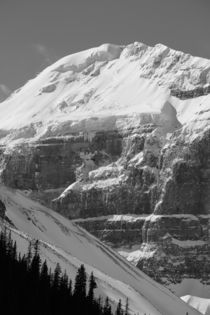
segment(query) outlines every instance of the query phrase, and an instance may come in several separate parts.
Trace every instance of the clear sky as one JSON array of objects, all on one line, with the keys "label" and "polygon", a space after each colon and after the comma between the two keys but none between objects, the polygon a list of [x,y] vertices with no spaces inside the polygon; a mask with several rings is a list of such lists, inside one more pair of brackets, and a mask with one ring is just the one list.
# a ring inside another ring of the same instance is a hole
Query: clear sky
[{"label": "clear sky", "polygon": [[49,64],[61,57],[68,54],[109,42],[117,44],[126,44],[136,41],[144,42],[150,46],[160,42],[173,48],[208,58],[210,58],[210,0],[0,0],[0,84],[4,84],[13,90],[19,87],[39,72]]}]

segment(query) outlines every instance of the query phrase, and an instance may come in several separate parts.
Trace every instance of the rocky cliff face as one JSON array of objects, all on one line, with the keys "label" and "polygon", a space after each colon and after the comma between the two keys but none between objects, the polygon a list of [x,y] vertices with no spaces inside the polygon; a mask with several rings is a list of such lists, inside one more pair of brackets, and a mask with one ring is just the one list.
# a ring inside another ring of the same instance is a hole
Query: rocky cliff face
[{"label": "rocky cliff face", "polygon": [[[185,141],[182,134],[173,138],[170,145],[162,150],[161,159],[162,163],[161,167],[159,184],[161,193],[159,199],[154,208],[154,213],[145,223],[143,229],[143,247],[145,252],[156,249],[156,259],[147,258],[147,261],[140,259],[137,265],[151,275],[162,278],[167,282],[181,282],[184,277],[201,279],[201,283],[209,284],[210,264],[209,226],[210,221],[209,212],[209,206],[210,178],[209,174],[210,158],[210,148],[209,143],[210,132],[208,130],[190,143]],[[162,271],[163,264],[165,269]]]},{"label": "rocky cliff face", "polygon": [[[190,142],[185,142],[182,134],[176,135],[164,146],[159,155],[159,160],[154,163],[155,155],[152,160],[154,164],[149,165],[147,158],[144,162],[144,153],[139,157],[139,151],[134,164],[132,157],[125,169],[121,172],[127,176],[117,188],[109,182],[108,187],[99,186],[85,183],[81,194],[86,193],[85,189],[91,194],[93,188],[95,197],[97,190],[102,196],[112,194],[112,188],[117,195],[113,199],[115,205],[120,204],[115,213],[126,213],[124,209],[127,207],[127,213],[135,213],[135,217],[118,216],[118,217],[76,221],[82,226],[99,238],[121,251],[124,246],[122,254],[153,278],[166,285],[181,283],[185,279],[198,279],[204,285],[209,286],[210,282],[210,256],[209,229],[210,225],[209,206],[210,184],[209,161],[210,153],[209,138],[210,134],[208,130],[200,137]],[[113,202],[108,197],[104,205],[110,209]],[[118,200],[119,196],[123,203],[122,207]],[[94,199],[91,207],[95,208]],[[105,185],[106,180],[101,179]],[[62,203],[62,197],[58,200]],[[122,194],[120,189],[125,190]],[[140,245],[137,250],[136,244]],[[88,203],[90,199],[86,199]]]},{"label": "rocky cliff face", "polygon": [[105,45],[81,53],[66,57],[48,68],[0,106],[2,111],[0,136],[1,150],[1,179],[8,186],[26,191],[28,195],[50,206],[70,219],[74,220],[99,238],[116,248],[126,257],[149,275],[183,295],[192,293],[183,289],[179,290],[184,279],[195,280],[204,285],[205,294],[209,293],[210,277],[209,262],[210,178],[210,61],[190,56],[161,45],[150,47],[140,43],[135,43],[124,47]]},{"label": "rocky cliff face", "polygon": [[142,231],[145,221],[147,217],[146,215],[112,215],[108,216],[98,217],[86,219],[78,219],[74,220],[75,223],[80,225],[89,232],[109,245],[120,251],[120,249],[125,250],[131,251],[135,248],[139,249],[139,245],[143,243],[142,235]]}]

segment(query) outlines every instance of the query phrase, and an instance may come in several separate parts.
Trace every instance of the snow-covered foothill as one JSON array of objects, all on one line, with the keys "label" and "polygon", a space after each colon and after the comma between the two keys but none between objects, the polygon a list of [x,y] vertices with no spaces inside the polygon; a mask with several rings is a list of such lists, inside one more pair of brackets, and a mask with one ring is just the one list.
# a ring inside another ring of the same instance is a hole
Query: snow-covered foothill
[{"label": "snow-covered foothill", "polygon": [[13,225],[11,228],[12,234],[17,241],[18,249],[24,252],[27,250],[27,239],[40,239],[40,250],[42,257],[47,259],[48,263],[52,266],[59,262],[62,268],[67,270],[69,276],[74,276],[77,268],[83,262],[89,275],[92,270],[97,278],[100,293],[109,296],[112,302],[116,303],[120,297],[124,301],[128,296],[130,309],[134,313],[156,315],[174,315],[181,314],[198,315],[199,313],[173,294],[167,289],[152,280],[139,270],[127,262],[119,255],[95,238],[57,213],[31,200],[21,192],[8,189],[1,185],[0,190],[0,197],[7,207],[6,215]]}]

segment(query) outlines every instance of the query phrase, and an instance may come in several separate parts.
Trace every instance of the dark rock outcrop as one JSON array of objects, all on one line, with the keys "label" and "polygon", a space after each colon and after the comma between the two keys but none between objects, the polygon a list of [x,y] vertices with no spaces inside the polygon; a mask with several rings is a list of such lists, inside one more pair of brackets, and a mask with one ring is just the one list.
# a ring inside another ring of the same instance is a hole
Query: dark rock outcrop
[{"label": "dark rock outcrop", "polygon": [[207,86],[199,86],[191,90],[187,90],[173,89],[172,87],[171,91],[171,95],[176,97],[182,100],[190,99],[193,98],[210,94],[210,85],[205,85]]}]

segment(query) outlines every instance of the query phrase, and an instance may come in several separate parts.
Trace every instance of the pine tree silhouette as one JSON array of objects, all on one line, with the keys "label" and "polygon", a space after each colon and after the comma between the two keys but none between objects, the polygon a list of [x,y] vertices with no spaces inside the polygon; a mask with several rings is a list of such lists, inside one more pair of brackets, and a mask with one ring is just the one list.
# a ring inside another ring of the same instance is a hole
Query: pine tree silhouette
[{"label": "pine tree silhouette", "polygon": [[72,280],[70,279],[68,284],[68,288],[69,296],[71,297],[73,295],[72,290]]},{"label": "pine tree silhouette", "polygon": [[93,274],[93,272],[92,272],[90,277],[89,280],[89,285],[88,298],[91,303],[93,303],[94,297],[94,291],[97,287],[97,282],[96,284],[95,278]]},{"label": "pine tree silhouette", "polygon": [[30,241],[29,243],[28,250],[26,258],[27,266],[29,268],[32,258],[32,242]]},{"label": "pine tree silhouette", "polygon": [[125,315],[129,315],[129,306],[128,297],[126,300],[125,313]]},{"label": "pine tree silhouette", "polygon": [[116,315],[122,315],[123,314],[122,307],[121,298],[118,303],[116,311]]},{"label": "pine tree silhouette", "polygon": [[56,266],[54,273],[52,287],[57,289],[59,287],[60,283],[61,272],[61,268],[59,263],[57,263]]},{"label": "pine tree silhouette", "polygon": [[111,310],[111,306],[109,302],[109,298],[107,296],[105,302],[103,309],[103,315],[111,315],[112,314]]},{"label": "pine tree silhouette", "polygon": [[82,264],[78,270],[75,280],[74,292],[74,296],[79,297],[82,299],[85,299],[86,297],[86,284],[87,278],[85,268],[83,264]]}]

